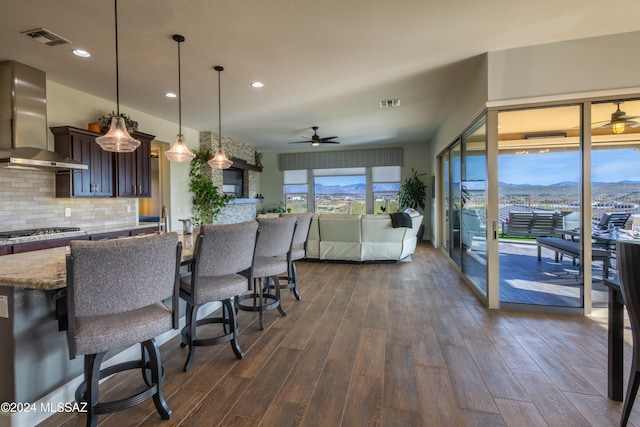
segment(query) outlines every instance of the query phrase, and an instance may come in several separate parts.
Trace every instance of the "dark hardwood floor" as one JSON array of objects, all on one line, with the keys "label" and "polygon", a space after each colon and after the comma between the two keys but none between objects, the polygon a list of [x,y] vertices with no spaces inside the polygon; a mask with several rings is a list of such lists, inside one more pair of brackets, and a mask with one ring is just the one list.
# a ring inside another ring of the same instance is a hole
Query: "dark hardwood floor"
[{"label": "dark hardwood floor", "polygon": [[[607,398],[607,347],[606,318],[488,310],[482,306],[462,282],[444,256],[427,244],[420,244],[412,262],[376,264],[350,264],[303,262],[298,264],[302,301],[296,301],[290,292],[282,294],[287,317],[279,317],[277,310],[266,313],[264,331],[257,330],[257,315],[240,311],[240,342],[246,356],[238,361],[228,344],[198,348],[193,367],[188,373],[181,372],[187,351],[180,348],[178,337],[161,346],[166,375],[164,392],[174,413],[170,421],[160,420],[151,401],[122,412],[100,416],[100,426],[365,426],[618,426],[622,405]],[[142,384],[137,371],[107,380],[101,388],[105,398],[116,398]],[[56,414],[40,425],[45,426],[84,426],[84,414]],[[629,369],[631,336],[628,328],[625,332],[625,380]],[[640,425],[640,403],[631,415],[632,425]]]}]

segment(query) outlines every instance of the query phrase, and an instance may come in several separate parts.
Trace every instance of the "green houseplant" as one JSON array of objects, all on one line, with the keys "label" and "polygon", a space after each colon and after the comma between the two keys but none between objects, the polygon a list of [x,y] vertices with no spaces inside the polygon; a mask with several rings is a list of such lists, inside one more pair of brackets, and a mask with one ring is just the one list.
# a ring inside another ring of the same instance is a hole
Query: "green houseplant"
[{"label": "green houseplant", "polygon": [[426,192],[427,186],[421,181],[420,177],[426,175],[426,173],[418,174],[418,172],[412,168],[412,176],[406,179],[401,185],[398,194],[398,200],[400,208],[408,208],[424,210],[426,202]]},{"label": "green houseplant", "polygon": [[[113,118],[118,115],[113,111],[107,115],[103,115],[99,117],[98,122],[100,126],[102,133],[106,133],[109,129]],[[138,122],[133,120],[125,113],[121,113],[119,116],[123,117],[125,121],[128,133],[136,132],[138,128]]]},{"label": "green houseplant", "polygon": [[208,224],[212,224],[219,215],[222,209],[234,196],[222,194],[213,183],[207,171],[208,167],[207,160],[213,157],[213,153],[208,149],[197,151],[195,158],[190,162],[189,181],[189,189],[192,194],[193,212],[193,220],[195,225]]}]

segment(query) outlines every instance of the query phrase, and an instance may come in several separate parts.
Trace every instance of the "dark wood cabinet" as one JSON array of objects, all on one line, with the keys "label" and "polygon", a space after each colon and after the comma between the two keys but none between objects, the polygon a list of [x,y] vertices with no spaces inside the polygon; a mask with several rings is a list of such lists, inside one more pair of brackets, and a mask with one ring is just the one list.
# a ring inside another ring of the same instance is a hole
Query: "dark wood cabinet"
[{"label": "dark wood cabinet", "polygon": [[128,153],[115,153],[115,171],[114,175],[116,197],[151,197],[151,142],[155,136],[138,132],[134,132],[132,136],[140,141],[140,145],[134,152]]},{"label": "dark wood cabinet", "polygon": [[114,153],[105,151],[94,141],[100,134],[82,129],[68,126],[50,127],[55,139],[55,151],[64,154],[89,166],[87,170],[61,171],[56,172],[56,198],[77,197],[151,197],[151,142],[155,136],[139,132],[135,132],[131,135],[142,143],[133,153]]},{"label": "dark wood cabinet", "polygon": [[87,170],[56,171],[56,197],[113,197],[113,158],[112,153],[102,150],[94,140],[99,134],[82,129],[66,126],[50,128],[55,138],[55,150],[89,166]]},{"label": "dark wood cabinet", "polygon": [[130,234],[132,236],[138,236],[147,234],[151,234],[155,233],[159,231],[159,227],[157,226],[150,226],[148,227],[139,228],[135,229],[131,229]]},{"label": "dark wood cabinet", "polygon": [[93,234],[90,235],[90,240],[107,240],[119,238],[128,237],[130,236],[130,230],[119,230],[117,231],[105,232],[101,233]]}]

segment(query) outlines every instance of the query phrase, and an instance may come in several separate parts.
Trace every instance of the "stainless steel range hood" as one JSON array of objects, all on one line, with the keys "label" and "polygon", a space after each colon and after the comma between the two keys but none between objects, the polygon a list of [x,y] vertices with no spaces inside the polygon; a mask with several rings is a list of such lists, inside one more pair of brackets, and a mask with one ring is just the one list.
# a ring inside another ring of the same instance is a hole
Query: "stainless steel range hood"
[{"label": "stainless steel range hood", "polygon": [[44,72],[23,64],[13,61],[2,61],[0,65],[0,168],[43,169],[55,170],[60,169],[88,169],[87,165],[48,149],[48,135],[46,109],[46,77]]}]

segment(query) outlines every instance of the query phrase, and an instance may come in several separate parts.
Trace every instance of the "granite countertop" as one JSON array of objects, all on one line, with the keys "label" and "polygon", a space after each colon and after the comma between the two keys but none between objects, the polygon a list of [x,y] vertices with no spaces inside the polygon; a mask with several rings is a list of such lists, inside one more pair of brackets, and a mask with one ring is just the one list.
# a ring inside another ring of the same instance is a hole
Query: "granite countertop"
[{"label": "granite countertop", "polygon": [[[66,287],[66,256],[69,252],[69,246],[0,256],[0,286],[12,287],[28,289],[49,290],[61,289]],[[183,243],[182,260],[187,260],[193,257],[193,235],[179,236]]]},{"label": "granite countertop", "polygon": [[7,239],[0,239],[0,246],[8,244],[16,244],[20,243],[55,239],[89,235],[90,234],[100,234],[98,233],[126,230],[132,230],[157,226],[157,223],[139,223],[139,225],[132,226],[124,228],[123,227],[111,228],[106,227],[101,229],[96,229],[58,233],[52,234],[46,234]]}]

